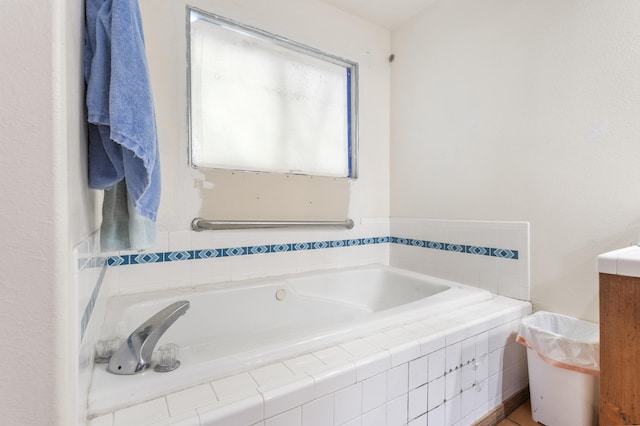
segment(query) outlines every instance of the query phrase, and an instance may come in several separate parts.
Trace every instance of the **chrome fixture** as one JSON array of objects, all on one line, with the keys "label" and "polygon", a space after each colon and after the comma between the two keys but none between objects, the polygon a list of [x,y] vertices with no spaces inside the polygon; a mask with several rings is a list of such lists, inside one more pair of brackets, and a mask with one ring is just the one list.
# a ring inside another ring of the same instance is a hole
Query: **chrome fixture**
[{"label": "chrome fixture", "polygon": [[293,227],[323,226],[343,227],[351,230],[354,226],[354,222],[351,218],[343,221],[243,221],[221,220],[208,220],[201,218],[196,218],[192,221],[191,226],[194,231],[213,230],[243,229],[264,228]]},{"label": "chrome fixture", "polygon": [[160,311],[143,323],[134,331],[130,335],[111,357],[107,369],[110,373],[122,375],[129,375],[141,372],[151,364],[151,359],[153,351],[159,339],[174,322],[190,308],[190,302],[184,300],[173,303]]}]

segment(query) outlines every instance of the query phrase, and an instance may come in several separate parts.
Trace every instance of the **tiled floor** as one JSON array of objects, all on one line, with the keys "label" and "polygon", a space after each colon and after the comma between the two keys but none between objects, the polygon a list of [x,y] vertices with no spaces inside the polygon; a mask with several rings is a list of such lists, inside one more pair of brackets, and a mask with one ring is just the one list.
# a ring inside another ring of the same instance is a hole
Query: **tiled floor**
[{"label": "tiled floor", "polygon": [[536,422],[532,419],[530,401],[528,400],[519,407],[506,419],[500,422],[497,426],[540,426],[540,424]]}]

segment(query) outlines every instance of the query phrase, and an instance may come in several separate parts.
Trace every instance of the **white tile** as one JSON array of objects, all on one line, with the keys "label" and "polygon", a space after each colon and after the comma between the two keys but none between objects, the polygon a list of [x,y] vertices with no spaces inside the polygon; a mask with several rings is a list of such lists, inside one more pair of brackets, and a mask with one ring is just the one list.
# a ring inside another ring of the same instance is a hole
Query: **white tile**
[{"label": "white tile", "polygon": [[312,353],[326,365],[330,367],[335,366],[341,366],[351,362],[353,356],[343,349],[337,346],[326,348]]},{"label": "white tile", "polygon": [[469,308],[469,316],[473,319],[470,319],[467,325],[468,337],[476,336],[485,332],[490,328],[486,319],[483,317],[477,318],[482,315],[482,310],[478,309]]},{"label": "white tile", "polygon": [[264,421],[264,426],[301,426],[302,422],[301,407],[296,408],[291,410],[272,417],[268,418]]},{"label": "white tile", "polygon": [[249,373],[255,381],[260,387],[272,387],[284,383],[290,382],[296,379],[296,377],[283,363],[277,363],[269,365],[257,369],[251,370]]},{"label": "white tile", "polygon": [[501,398],[503,390],[503,375],[501,371],[500,373],[490,376],[487,381],[488,385],[488,397],[489,401],[496,399]]},{"label": "white tile", "polygon": [[444,348],[429,354],[428,359],[428,374],[429,382],[436,378],[443,376],[445,372],[446,362],[446,352]]},{"label": "white tile", "polygon": [[488,362],[487,360],[488,368],[488,375],[490,376],[498,373],[502,370],[503,364],[503,350],[499,349],[488,354]]},{"label": "white tile", "polygon": [[163,421],[153,423],[153,426],[201,426],[200,419],[196,411],[194,410],[188,410],[190,411],[183,412],[177,416],[173,416]]},{"label": "white tile", "polygon": [[[449,330],[447,334],[445,339],[446,341],[446,345],[449,346],[459,342],[463,340],[467,335],[467,327],[460,325],[456,325],[453,329]],[[456,312],[455,316],[456,318],[459,316]]]},{"label": "white tile", "polygon": [[[192,281],[194,285],[205,284],[210,283],[212,279],[213,273],[213,262],[209,259],[196,259],[191,261],[191,267]],[[149,273],[147,276],[149,282]]]},{"label": "white tile", "polygon": [[387,401],[394,399],[408,392],[408,364],[403,364],[395,368],[390,369],[387,373]]},{"label": "white tile", "polygon": [[489,331],[489,352],[494,351],[505,346],[508,342],[510,333],[510,330],[508,324],[503,324],[490,330]]},{"label": "white tile", "polygon": [[461,417],[464,418],[474,413],[475,409],[475,396],[476,392],[472,387],[462,392],[461,397]]},{"label": "white tile", "polygon": [[428,410],[431,410],[440,405],[444,402],[445,398],[445,378],[446,377],[442,376],[434,380],[431,380],[428,384]]},{"label": "white tile", "polygon": [[246,396],[254,395],[258,393],[257,389],[258,385],[248,373],[243,373],[212,382],[210,383],[218,399],[221,400]]},{"label": "white tile", "polygon": [[445,406],[446,405],[442,404],[428,412],[427,419],[428,419],[427,424],[430,426],[441,426],[445,425]]},{"label": "white tile", "polygon": [[176,416],[185,411],[191,410],[202,406],[216,402],[217,400],[212,388],[209,384],[204,384],[199,386],[194,387],[181,391],[166,395],[167,405],[168,405],[170,416]]},{"label": "white tile", "polygon": [[163,288],[168,288],[170,283],[171,279],[170,273],[171,267],[170,263],[160,262],[149,266],[147,270],[147,290],[150,290],[152,288],[159,290]]},{"label": "white tile", "polygon": [[477,417],[477,416],[474,410],[474,412],[465,417],[464,416],[458,424],[460,426],[473,426],[480,417]]},{"label": "white tile", "polygon": [[362,426],[387,426],[386,419],[386,404],[385,404],[375,409],[365,413],[362,416]]},{"label": "white tile", "polygon": [[428,388],[427,384],[422,386],[414,389],[409,392],[408,401],[408,420],[414,419],[426,413],[428,408]]},{"label": "white tile", "polygon": [[270,387],[260,387],[258,391],[262,394],[264,401],[264,409],[265,417],[270,417],[291,409],[313,400],[315,393],[315,383],[311,377],[307,376],[303,377],[299,377],[294,381],[284,384],[274,385]]},{"label": "white tile", "polygon": [[326,370],[316,371],[311,373],[315,383],[315,396],[318,397],[331,393],[348,386],[356,383],[357,379],[357,372],[355,364],[351,363]]},{"label": "white tile", "polygon": [[421,346],[421,354],[426,355],[430,354],[441,349],[445,347],[446,339],[446,333],[441,331],[439,332],[433,332],[432,334],[424,336],[419,339]]},{"label": "white tile", "polygon": [[327,396],[314,400],[302,406],[302,421],[305,426],[318,426],[333,425],[334,417],[334,404],[333,395],[327,395]]},{"label": "white tile", "polygon": [[362,382],[362,412],[365,413],[386,403],[387,385],[387,375],[386,372],[367,379]]},{"label": "white tile", "polygon": [[461,365],[465,365],[469,363],[476,358],[476,353],[475,349],[476,343],[476,339],[473,337],[466,339],[461,342]]},{"label": "white tile", "polygon": [[461,389],[462,373],[461,369],[459,369],[449,372],[445,375],[445,399],[448,400],[454,397],[460,393]]},{"label": "white tile", "polygon": [[345,350],[352,355],[356,357],[362,357],[378,353],[383,350],[379,347],[374,345],[362,339],[357,339],[341,344],[340,343],[339,347]]},{"label": "white tile", "polygon": [[263,399],[259,394],[253,396],[237,400],[223,400],[216,403],[201,407],[196,410],[200,418],[200,422],[204,425],[211,426],[244,426],[262,421],[263,419]]},{"label": "white tile", "polygon": [[410,420],[407,426],[427,426],[427,421],[428,417],[427,413],[426,413],[421,416],[412,420]]},{"label": "white tile", "polygon": [[369,335],[362,338],[367,342],[371,344],[371,345],[379,347],[383,349],[389,349],[394,347],[404,342],[403,341],[389,335],[381,333],[377,333]]},{"label": "white tile", "polygon": [[341,425],[335,425],[338,426],[362,426],[362,420],[361,416],[358,416],[358,417],[348,422]]},{"label": "white tile", "polygon": [[314,356],[310,354],[306,354],[298,357],[292,358],[282,362],[294,373],[299,375],[315,369],[316,370],[320,368],[324,367],[324,363]]},{"label": "white tile", "polygon": [[94,419],[89,420],[88,425],[89,426],[112,426],[113,424],[113,413],[110,413],[105,415],[93,418]]},{"label": "white tile", "polygon": [[390,401],[386,405],[387,426],[402,426],[406,425],[407,421],[407,416],[408,398],[407,393],[395,399]]},{"label": "white tile", "polygon": [[475,395],[475,409],[478,410],[487,404],[489,399],[488,396],[488,379],[483,381],[478,381],[474,387]]},{"label": "white tile", "polygon": [[169,415],[165,399],[163,398],[159,398],[130,407],[114,412],[114,419],[113,426],[134,426],[142,424],[146,424],[167,419]]},{"label": "white tile", "polygon": [[334,424],[339,425],[351,420],[359,416],[360,416],[362,408],[362,383],[357,383],[353,385],[334,393]]},{"label": "white tile", "polygon": [[355,362],[357,370],[357,381],[362,381],[368,378],[386,371],[391,368],[391,358],[389,352],[385,350],[385,351],[375,353],[362,358],[357,359]]},{"label": "white tile", "polygon": [[445,425],[452,426],[459,422],[461,418],[461,398],[458,394],[455,398],[449,399],[445,402]]},{"label": "white tile", "polygon": [[456,343],[446,347],[446,361],[445,368],[446,372],[450,372],[460,367],[462,356],[462,347],[461,343]]},{"label": "white tile", "polygon": [[476,383],[487,379],[489,375],[489,355],[483,355],[475,361],[474,368],[475,366],[475,379]]},{"label": "white tile", "polygon": [[484,332],[476,335],[475,339],[476,349],[475,348],[476,354],[476,358],[478,358],[487,354],[488,354],[489,350],[488,336],[488,332]]},{"label": "white tile", "polygon": [[463,366],[461,370],[461,389],[464,390],[471,388],[475,382],[476,378],[476,371],[475,360],[474,362]]},{"label": "white tile", "polygon": [[391,356],[391,362],[394,367],[404,363],[406,363],[420,356],[421,354],[420,348],[420,344],[417,340],[413,340],[393,347],[389,349]]},{"label": "white tile", "polygon": [[427,383],[428,381],[428,356],[423,356],[410,362],[409,363],[409,389],[414,389]]}]

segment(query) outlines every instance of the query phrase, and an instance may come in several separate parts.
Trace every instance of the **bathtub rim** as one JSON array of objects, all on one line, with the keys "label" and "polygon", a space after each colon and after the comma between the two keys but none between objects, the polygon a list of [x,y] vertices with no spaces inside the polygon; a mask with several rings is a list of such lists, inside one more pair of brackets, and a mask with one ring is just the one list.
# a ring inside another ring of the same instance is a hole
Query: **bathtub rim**
[{"label": "bathtub rim", "polygon": [[[275,344],[261,350],[259,354],[252,354],[256,351],[248,351],[235,355],[245,360],[242,364],[237,364],[237,368],[229,368],[230,360],[234,356],[198,363],[197,366],[209,367],[206,375],[196,378],[199,374],[183,360],[182,373],[188,372],[190,380],[180,380],[185,383],[165,391],[149,392],[145,389],[147,385],[140,380],[136,381],[142,375],[126,376],[117,376],[107,373],[103,365],[94,364],[89,398],[88,411],[94,414],[112,411],[130,405],[153,399],[192,386],[217,380],[287,359],[313,352],[403,325],[446,313],[455,306],[460,308],[491,299],[494,295],[488,291],[453,281],[382,264],[371,264],[357,267],[351,267],[291,274],[280,276],[229,282],[208,284],[173,290],[164,290],[147,293],[114,296],[115,303],[128,302],[119,308],[125,309],[138,301],[157,304],[159,299],[169,302],[177,298],[190,299],[184,293],[195,294],[203,292],[231,291],[271,286],[281,283],[286,278],[310,275],[326,275],[347,270],[381,268],[420,278],[426,277],[438,283],[446,283],[451,288],[431,296],[403,305],[378,312],[381,316],[373,319],[352,324],[348,328],[308,337],[302,342],[288,341]],[[448,299],[437,304],[435,310],[428,313],[419,311],[420,303],[430,299],[443,298],[454,293],[471,296],[465,303],[459,303],[464,299]],[[110,391],[118,387],[117,381],[127,381],[128,391],[114,397]],[[169,374],[157,379],[163,389],[169,387],[163,383],[173,382],[172,376]],[[106,382],[111,382],[111,387],[105,389],[95,388],[93,384],[102,385]],[[223,367],[210,367],[219,362],[225,362]],[[248,353],[254,355],[249,359],[240,357]],[[151,295],[163,295],[158,299],[150,299]],[[407,311],[407,305],[412,309]]]}]

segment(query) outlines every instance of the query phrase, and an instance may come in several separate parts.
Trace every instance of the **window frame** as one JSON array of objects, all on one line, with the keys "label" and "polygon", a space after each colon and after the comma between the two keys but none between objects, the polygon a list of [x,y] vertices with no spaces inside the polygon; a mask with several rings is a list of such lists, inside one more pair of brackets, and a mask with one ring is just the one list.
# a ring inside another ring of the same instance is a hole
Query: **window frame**
[{"label": "window frame", "polygon": [[242,170],[227,168],[200,166],[193,163],[193,151],[192,105],[191,50],[191,25],[195,14],[198,20],[203,20],[212,24],[250,37],[254,37],[281,47],[344,67],[347,73],[347,100],[348,106],[347,111],[348,175],[343,177],[328,176],[339,179],[357,179],[359,175],[359,70],[358,63],[338,56],[326,53],[320,50],[289,39],[233,20],[192,6],[186,6],[187,28],[187,97],[188,119],[188,157],[189,165],[194,168],[204,168],[214,170],[247,171],[254,173],[271,173],[284,175],[297,174],[308,176],[327,176],[320,174],[296,173],[282,173],[270,171]]}]

